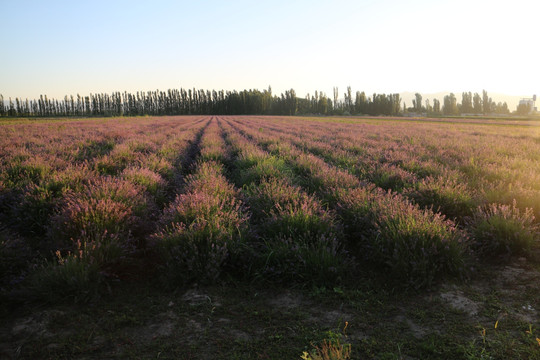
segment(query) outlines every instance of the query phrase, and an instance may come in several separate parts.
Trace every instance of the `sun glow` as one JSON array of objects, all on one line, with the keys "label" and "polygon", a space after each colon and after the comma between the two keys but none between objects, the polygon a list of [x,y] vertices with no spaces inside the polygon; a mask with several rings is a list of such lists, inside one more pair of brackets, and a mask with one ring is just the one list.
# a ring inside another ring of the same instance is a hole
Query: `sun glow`
[{"label": "sun glow", "polygon": [[[492,93],[528,96],[539,92],[538,45],[534,41],[538,36],[537,17],[540,12],[540,3],[532,0],[500,1],[438,1],[416,0],[359,1],[345,0],[334,3],[301,0],[293,2],[277,1],[269,5],[244,1],[226,3],[211,1],[204,4],[164,1],[150,8],[142,3],[130,4],[128,17],[123,2],[107,3],[103,2],[54,4],[14,2],[4,4],[9,17],[0,23],[7,51],[0,59],[0,80],[4,97],[36,98],[43,94],[58,98],[68,94],[177,88],[241,89],[273,87],[277,94],[293,87],[300,96],[319,90],[331,95],[334,85],[343,90],[348,86],[368,92],[481,92],[483,88]],[[119,38],[113,34],[127,34]]]}]

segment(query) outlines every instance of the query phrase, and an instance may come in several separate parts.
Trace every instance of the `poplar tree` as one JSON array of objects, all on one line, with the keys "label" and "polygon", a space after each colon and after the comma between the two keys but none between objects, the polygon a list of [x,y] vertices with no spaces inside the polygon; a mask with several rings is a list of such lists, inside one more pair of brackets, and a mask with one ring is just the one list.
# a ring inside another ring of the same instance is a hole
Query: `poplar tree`
[{"label": "poplar tree", "polygon": [[438,99],[433,99],[433,113],[435,114],[439,114],[441,113],[441,109],[440,102]]},{"label": "poplar tree", "polygon": [[491,111],[490,106],[491,108],[490,100],[488,96],[488,94],[486,90],[483,90],[482,101],[483,109],[483,113],[486,114],[490,113]]},{"label": "poplar tree", "polygon": [[461,109],[461,113],[472,113],[473,111],[473,101],[471,92],[463,92],[462,95]]},{"label": "poplar tree", "polygon": [[334,105],[333,103],[334,110],[338,110],[338,98],[339,94],[338,87],[333,87],[333,91]]},{"label": "poplar tree", "polygon": [[415,111],[418,113],[421,113],[422,111],[422,98],[421,94],[417,93],[415,93],[415,99],[414,103],[415,107]]},{"label": "poplar tree", "polygon": [[451,94],[444,97],[443,113],[447,115],[455,115],[458,113],[457,102],[455,95],[453,93],[449,93]]},{"label": "poplar tree", "polygon": [[4,98],[2,94],[0,94],[0,116],[4,116],[5,114],[5,109]]},{"label": "poplar tree", "polygon": [[479,94],[477,93],[475,93],[473,99],[473,111],[475,114],[479,114],[482,113],[483,108],[482,104],[482,100]]}]

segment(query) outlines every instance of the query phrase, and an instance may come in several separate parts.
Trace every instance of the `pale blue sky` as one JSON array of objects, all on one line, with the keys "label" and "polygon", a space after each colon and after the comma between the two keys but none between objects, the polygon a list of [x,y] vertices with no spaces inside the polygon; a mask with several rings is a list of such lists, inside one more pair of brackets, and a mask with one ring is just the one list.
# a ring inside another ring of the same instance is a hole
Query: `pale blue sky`
[{"label": "pale blue sky", "polygon": [[7,97],[35,98],[42,94],[60,98],[67,94],[180,88],[231,89],[267,88],[270,84],[276,94],[293,87],[300,97],[319,89],[331,96],[333,86],[338,86],[342,95],[347,85],[368,92],[386,92],[418,91],[425,93],[444,91],[487,91],[519,95],[540,94],[540,40],[540,2],[535,0],[493,1],[476,0],[430,1],[423,0],[337,1],[305,0],[247,1],[58,1],[0,0],[0,32],[2,36],[0,63],[0,93]]}]

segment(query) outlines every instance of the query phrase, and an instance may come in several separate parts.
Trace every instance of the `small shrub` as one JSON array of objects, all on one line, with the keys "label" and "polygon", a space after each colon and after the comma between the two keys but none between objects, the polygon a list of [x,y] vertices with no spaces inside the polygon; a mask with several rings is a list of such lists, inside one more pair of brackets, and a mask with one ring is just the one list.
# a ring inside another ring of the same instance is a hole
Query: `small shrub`
[{"label": "small shrub", "polygon": [[150,141],[146,140],[147,141],[140,139],[136,140],[132,140],[126,141],[123,145],[123,146],[127,146],[131,151],[135,153],[139,153],[147,155],[153,153],[154,153],[158,150],[156,145]]},{"label": "small shrub", "polygon": [[321,159],[309,154],[302,153],[294,156],[295,170],[301,177],[302,185],[312,191],[325,193],[328,189],[341,188],[354,188],[358,187],[359,183],[358,179],[353,175],[345,171],[335,167],[331,167]]},{"label": "small shrub", "polygon": [[89,182],[89,183],[80,193],[80,197],[86,199],[111,200],[128,206],[135,216],[146,216],[148,212],[152,210],[144,193],[144,188],[138,185],[125,180],[111,177],[100,177]]},{"label": "small shrub", "polygon": [[431,207],[435,210],[441,212],[449,218],[462,220],[467,217],[471,216],[478,203],[471,192],[465,184],[461,183],[454,179],[448,179],[444,177],[427,178],[418,183],[416,189],[411,189],[406,193],[408,197],[412,199],[421,206],[427,208]]},{"label": "small shrub", "polygon": [[69,166],[62,171],[59,171],[51,175],[47,182],[47,186],[55,191],[59,192],[59,191],[63,192],[68,189],[75,192],[83,191],[85,187],[93,181],[98,175],[94,170],[90,169],[86,163],[84,164],[78,164]]},{"label": "small shrub", "polygon": [[406,201],[401,197],[396,195],[387,195],[374,202],[376,214],[374,222],[376,232],[369,238],[369,244],[367,253],[369,261],[374,261],[389,269],[392,276],[403,281],[416,288],[428,286],[438,277],[449,275],[459,275],[464,273],[467,253],[466,236],[441,214],[435,214],[428,210],[421,210]]},{"label": "small shrub", "polygon": [[403,281],[416,288],[428,286],[438,277],[449,275],[459,275],[464,273],[467,253],[466,237],[453,223],[440,214],[435,214],[428,210],[421,210],[409,203],[399,196],[387,194],[374,202],[376,214],[374,222],[376,232],[369,239],[368,253],[369,261],[375,261],[389,269],[392,276]]},{"label": "small shrub", "polygon": [[158,248],[163,259],[165,278],[175,284],[184,284],[194,280],[206,282],[213,282],[219,277],[222,267],[227,259],[229,252],[229,247],[233,246],[234,239],[220,232],[218,228],[206,221],[198,221],[187,227],[183,224],[175,223],[167,227],[152,237]]},{"label": "small shrub", "polygon": [[251,185],[247,190],[250,204],[255,218],[259,219],[261,223],[262,231],[265,237],[282,236],[295,238],[308,234],[315,237],[326,234],[338,231],[336,222],[332,213],[324,209],[318,201],[304,192],[299,188],[288,184],[282,180],[272,179],[274,180],[264,181],[258,186]]},{"label": "small shrub", "polygon": [[468,245],[466,236],[456,228],[455,224],[440,214],[436,214],[429,210],[422,210],[408,202],[400,195],[364,189],[352,189],[348,191],[337,191],[336,195],[342,200],[339,211],[343,218],[350,226],[346,228],[349,238],[358,241],[351,244],[351,249],[361,259],[380,268],[394,281],[417,288],[428,286],[438,277],[463,274],[468,254]]},{"label": "small shrub", "polygon": [[121,167],[117,164],[113,158],[108,155],[106,155],[94,161],[94,170],[101,175],[106,175],[113,176],[120,172],[121,171]]},{"label": "small shrub", "polygon": [[140,160],[144,158],[144,152],[136,151],[137,147],[132,148],[129,143],[124,143],[116,146],[115,148],[109,155],[111,158],[117,165],[120,170],[124,169],[126,167],[136,165],[138,164]]},{"label": "small shrub", "polygon": [[223,167],[221,164],[212,161],[206,162],[198,163],[196,172],[186,177],[187,184],[185,190],[187,192],[193,192],[204,193],[224,199],[228,198],[232,199],[237,195],[233,185],[228,182],[226,178],[222,175]]},{"label": "small shrub", "polygon": [[242,202],[230,196],[222,197],[214,194],[200,191],[178,195],[174,202],[164,211],[161,221],[162,226],[160,231],[152,237],[154,243],[161,252],[165,265],[166,272],[171,280],[181,283],[195,279],[209,282],[215,280],[219,275],[230,254],[236,252],[238,247],[243,240],[248,218],[244,215]]},{"label": "small shrub", "polygon": [[158,174],[149,169],[145,168],[139,168],[132,167],[124,169],[121,175],[123,179],[127,180],[134,184],[138,185],[144,188],[148,193],[152,195],[155,200],[157,204],[163,204],[166,200],[166,187],[167,185],[164,179]]},{"label": "small shrub", "polygon": [[202,148],[200,152],[200,159],[203,161],[210,161],[223,162],[226,160],[224,152],[222,147],[219,142],[203,142],[201,145]]},{"label": "small shrub", "polygon": [[62,212],[53,219],[51,231],[51,235],[54,240],[61,241],[59,245],[69,245],[73,241],[78,239],[91,240],[99,238],[105,232],[119,236],[126,240],[130,238],[132,228],[136,225],[137,219],[126,205],[116,201],[108,199],[88,199],[80,198],[75,195],[66,197]]},{"label": "small shrub", "polygon": [[174,177],[174,169],[171,163],[167,160],[155,154],[152,154],[146,157],[142,163],[142,166],[147,168],[152,171],[161,175],[164,179],[168,181],[172,181]]},{"label": "small shrub", "polygon": [[94,165],[97,172],[103,175],[109,175],[113,176],[118,174],[123,171],[126,167],[139,165],[144,159],[145,155],[139,152],[136,152],[131,149],[128,144],[119,144],[111,152],[104,156],[95,160]]},{"label": "small shrub", "polygon": [[237,233],[239,229],[243,227],[248,218],[242,214],[243,203],[233,198],[222,198],[203,192],[196,192],[192,193],[178,195],[175,200],[164,212],[160,221],[162,225],[166,226],[175,223],[183,223],[187,225],[199,221],[205,221],[210,224],[210,228],[214,228],[218,231],[227,231],[227,235],[231,233]]},{"label": "small shrub", "polygon": [[478,208],[478,210],[474,215],[471,226],[473,230],[476,250],[482,254],[514,254],[524,253],[530,249],[538,235],[538,228],[534,221],[533,209],[528,208],[522,211],[516,206],[515,200],[512,205],[492,204]]},{"label": "small shrub", "polygon": [[249,185],[249,184],[253,183],[257,184],[265,180],[276,178],[283,178],[292,177],[292,169],[288,166],[284,160],[275,156],[269,156],[253,165],[245,170],[237,172],[236,178],[237,183]]},{"label": "small shrub", "polygon": [[239,153],[237,158],[235,161],[235,165],[239,170],[244,171],[249,168],[266,159],[269,155],[265,152],[257,148],[251,147],[247,147],[249,143],[241,145],[246,145],[246,147],[238,147],[237,150]]},{"label": "small shrub", "polygon": [[20,196],[20,200],[12,206],[12,219],[13,224],[21,234],[33,236],[40,236],[46,234],[51,219],[57,207],[62,203],[62,199],[65,193],[82,191],[95,175],[92,171],[83,166],[74,166],[55,173],[42,180],[37,184],[32,183],[26,186]]},{"label": "small shrub", "polygon": [[354,248],[361,248],[363,240],[374,230],[373,219],[375,212],[373,211],[375,198],[372,194],[370,188],[355,187],[357,188],[346,189],[342,188],[332,189],[328,191],[333,202],[337,203],[337,210],[344,224],[346,224],[345,231],[352,242],[348,245]]},{"label": "small shrub", "polygon": [[381,165],[367,177],[376,185],[386,190],[400,191],[411,186],[412,184],[416,183],[417,179],[413,174],[399,167],[393,166],[385,163]]},{"label": "small shrub", "polygon": [[333,285],[345,276],[353,265],[347,253],[343,251],[340,243],[335,236],[313,235],[308,233],[300,237],[281,237],[267,238],[252,259],[252,269],[256,277],[260,277],[268,281],[287,282],[303,282],[321,285]]},{"label": "small shrub", "polygon": [[46,175],[50,173],[50,167],[44,160],[33,158],[20,162],[14,162],[3,171],[2,177],[6,187],[13,188],[17,188],[21,189],[30,184],[38,184]]},{"label": "small shrub", "polygon": [[96,157],[99,157],[107,154],[114,148],[115,144],[114,139],[110,138],[104,138],[99,140],[93,139],[87,139],[83,145],[79,147],[75,156],[75,159],[79,161],[90,160]]},{"label": "small shrub", "polygon": [[61,191],[55,191],[54,184],[48,183],[42,185],[32,184],[28,186],[23,193],[21,202],[15,208],[15,217],[17,220],[16,228],[23,234],[28,235],[41,235],[45,234],[51,218],[58,201],[61,196]]},{"label": "small shrub", "polygon": [[343,250],[339,240],[342,236],[341,228],[335,220],[334,214],[328,211],[314,198],[295,186],[290,185],[286,181],[277,179],[262,180],[259,186],[252,184],[246,188],[246,192],[250,206],[263,243],[253,256],[254,265],[252,270],[259,276],[271,281],[303,281],[326,284],[334,282],[345,274],[350,263],[350,259]]},{"label": "small shrub", "polygon": [[510,184],[508,184],[501,182],[497,184],[491,184],[486,182],[483,186],[482,192],[488,203],[512,204],[515,200],[521,209],[531,208],[537,222],[540,217],[540,192],[523,183],[517,181]]},{"label": "small shrub", "polygon": [[64,196],[59,213],[52,218],[49,234],[50,238],[57,243],[59,247],[72,249],[77,240],[99,246],[107,244],[109,254],[106,258],[111,259],[135,246],[133,234],[137,234],[137,239],[141,240],[151,229],[147,219],[150,213],[150,207],[141,188],[124,180],[108,178],[95,179],[79,193],[69,192]]},{"label": "small shrub", "polygon": [[43,265],[37,268],[30,276],[27,284],[28,288],[41,298],[53,302],[61,301],[70,298],[76,301],[87,301],[98,295],[99,289],[104,278],[100,272],[98,264],[84,260],[76,253],[70,253],[64,256],[57,252],[57,262],[47,262]]}]

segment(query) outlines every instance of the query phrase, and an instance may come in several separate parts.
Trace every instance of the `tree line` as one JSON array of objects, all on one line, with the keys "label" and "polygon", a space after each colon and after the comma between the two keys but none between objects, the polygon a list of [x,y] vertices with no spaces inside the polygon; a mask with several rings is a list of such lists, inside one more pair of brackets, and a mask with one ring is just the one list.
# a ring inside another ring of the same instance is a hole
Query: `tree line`
[{"label": "tree line", "polygon": [[406,109],[408,112],[423,113],[430,115],[450,115],[473,114],[477,115],[482,114],[509,114],[510,111],[506,102],[495,102],[488,95],[487,91],[483,90],[481,97],[479,93],[462,92],[462,101],[458,104],[455,94],[451,93],[444,97],[442,107],[439,99],[433,99],[433,104],[430,103],[429,99],[426,99],[424,105],[422,102],[422,96],[418,93],[415,94],[415,99],[413,99],[413,106]]},{"label": "tree line", "polygon": [[455,95],[452,93],[444,97],[442,107],[439,99],[433,99],[432,104],[427,98],[423,104],[420,93],[415,94],[412,107],[407,108],[399,94],[374,94],[367,96],[365,92],[356,91],[354,95],[349,85],[341,98],[337,86],[333,90],[333,98],[328,97],[324,92],[315,91],[314,95],[307,94],[304,98],[298,97],[293,88],[278,95],[273,95],[271,87],[263,91],[253,90],[234,91],[193,89],[170,89],[166,91],[152,91],[131,93],[127,92],[119,92],[70,96],[66,96],[62,99],[52,99],[43,94],[37,99],[5,99],[0,93],[0,116],[25,117],[115,116],[168,115],[305,115],[311,114],[330,115],[398,115],[404,113],[424,113],[428,115],[491,114],[506,114],[510,112],[506,103],[494,103],[485,90],[481,97],[478,93],[462,92],[462,102],[458,103]]}]

